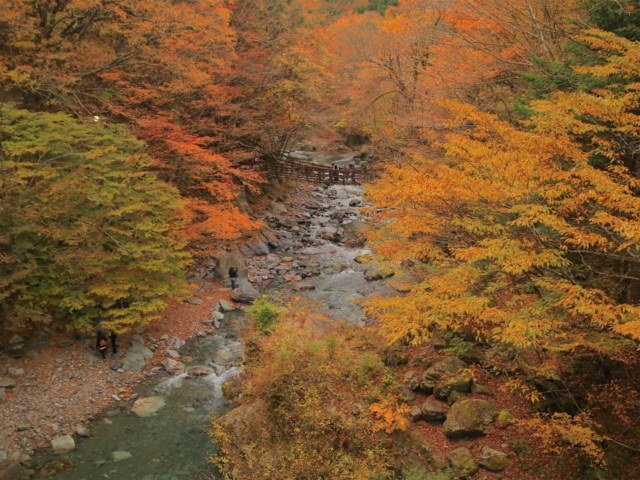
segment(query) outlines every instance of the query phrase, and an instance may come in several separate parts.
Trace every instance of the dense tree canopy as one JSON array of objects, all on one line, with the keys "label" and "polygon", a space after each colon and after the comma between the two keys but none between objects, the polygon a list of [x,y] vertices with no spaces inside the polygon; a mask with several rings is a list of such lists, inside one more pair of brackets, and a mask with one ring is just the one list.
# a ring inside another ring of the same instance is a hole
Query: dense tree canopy
[{"label": "dense tree canopy", "polygon": [[3,206],[0,222],[1,273],[0,296],[8,311],[3,312],[12,322],[68,317],[77,328],[91,328],[92,319],[102,318],[106,325],[120,330],[141,325],[165,308],[167,298],[186,292],[182,271],[188,264],[189,255],[181,251],[185,245],[183,207],[177,191],[147,171],[152,162],[144,152],[145,145],[131,136],[123,127],[81,123],[64,114],[32,113],[2,103],[0,110],[0,196]]}]

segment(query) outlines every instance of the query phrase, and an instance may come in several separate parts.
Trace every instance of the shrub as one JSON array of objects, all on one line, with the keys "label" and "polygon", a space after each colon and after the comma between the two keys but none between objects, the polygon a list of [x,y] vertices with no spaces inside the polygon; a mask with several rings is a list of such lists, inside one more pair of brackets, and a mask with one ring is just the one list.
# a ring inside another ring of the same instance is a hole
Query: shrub
[{"label": "shrub", "polygon": [[264,296],[257,299],[246,311],[254,326],[257,330],[263,334],[268,334],[272,332],[275,327],[277,321],[280,314],[280,310],[278,306],[273,303],[265,296]]}]

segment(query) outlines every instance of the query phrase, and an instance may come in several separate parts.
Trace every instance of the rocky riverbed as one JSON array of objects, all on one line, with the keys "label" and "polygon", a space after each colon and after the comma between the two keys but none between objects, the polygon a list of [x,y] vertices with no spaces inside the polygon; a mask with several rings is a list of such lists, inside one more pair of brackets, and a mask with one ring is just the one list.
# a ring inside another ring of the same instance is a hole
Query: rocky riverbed
[{"label": "rocky riverbed", "polygon": [[[54,443],[55,451],[36,451],[11,470],[5,478],[58,478],[68,480],[96,478],[132,478],[148,480],[197,478],[210,472],[207,455],[216,449],[205,433],[211,415],[223,414],[229,407],[219,388],[224,381],[240,372],[241,347],[237,340],[237,326],[242,323],[242,313],[233,303],[220,300],[211,310],[200,337],[163,350],[166,357],[150,376],[133,388],[122,389],[116,402],[100,417],[88,416],[87,421],[67,435],[59,435]],[[241,267],[240,286],[230,298],[247,304],[261,294],[285,295],[295,292],[319,303],[330,317],[337,320],[346,319],[359,325],[367,322],[354,300],[374,294],[395,294],[392,286],[371,273],[376,265],[359,263],[369,253],[360,234],[367,226],[367,217],[362,210],[362,189],[357,186],[332,186],[326,188],[318,187],[303,200],[272,202],[265,218],[268,227],[234,252],[223,254],[203,266],[193,280],[201,287],[187,305],[206,307],[208,278],[215,277],[223,281],[229,264],[237,264]],[[128,352],[144,356],[148,346],[142,336],[140,344]]]}]

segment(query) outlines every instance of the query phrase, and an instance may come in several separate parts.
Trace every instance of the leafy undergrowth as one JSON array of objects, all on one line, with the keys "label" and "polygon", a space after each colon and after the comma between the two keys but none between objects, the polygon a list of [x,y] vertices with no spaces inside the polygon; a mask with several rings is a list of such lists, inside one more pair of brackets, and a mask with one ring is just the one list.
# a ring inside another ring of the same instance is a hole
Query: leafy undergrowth
[{"label": "leafy undergrowth", "polygon": [[407,426],[406,407],[398,404],[399,392],[395,375],[381,360],[375,338],[365,330],[344,325],[331,325],[310,306],[288,305],[280,310],[278,320],[266,335],[254,328],[245,338],[247,349],[246,383],[244,389],[244,404],[214,424],[213,435],[220,448],[220,455],[213,459],[233,478],[243,479],[256,478],[282,479],[289,478],[318,478],[349,479],[392,478],[395,464],[392,443],[382,432],[390,432]]}]

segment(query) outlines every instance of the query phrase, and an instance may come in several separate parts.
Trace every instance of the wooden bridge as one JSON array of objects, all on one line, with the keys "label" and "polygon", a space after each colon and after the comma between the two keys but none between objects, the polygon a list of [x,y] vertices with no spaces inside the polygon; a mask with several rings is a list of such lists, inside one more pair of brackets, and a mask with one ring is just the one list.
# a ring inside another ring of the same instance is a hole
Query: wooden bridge
[{"label": "wooden bridge", "polygon": [[276,159],[272,158],[263,163],[265,170],[269,171],[269,176],[277,178],[281,180],[293,180],[301,182],[321,184],[342,184],[344,185],[369,183],[376,179],[379,175],[379,170],[366,167],[354,168],[342,167],[335,169],[331,166],[318,164],[311,162],[311,161],[288,157],[284,157]]}]

